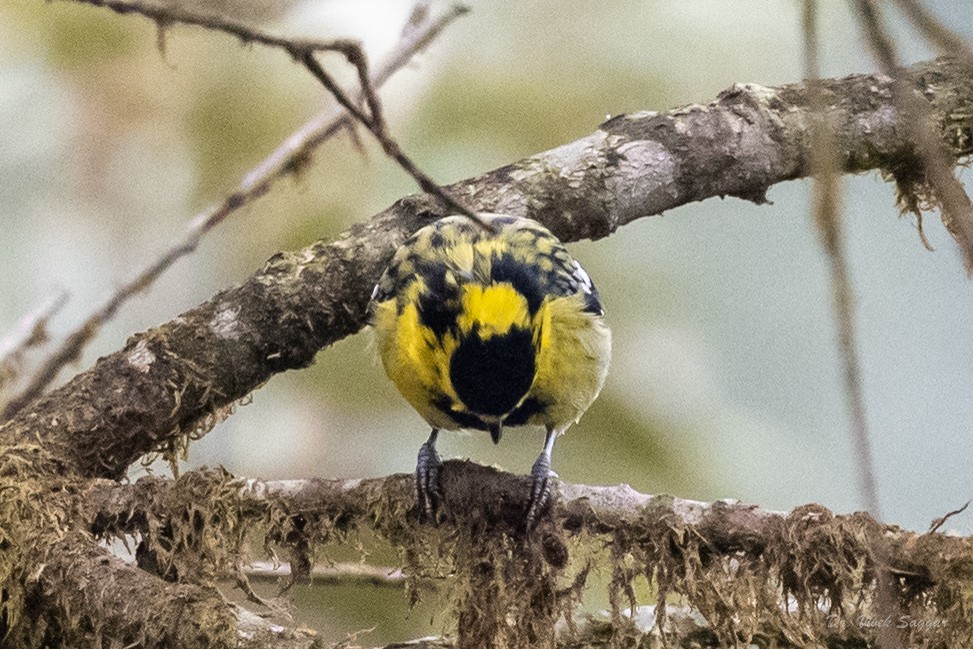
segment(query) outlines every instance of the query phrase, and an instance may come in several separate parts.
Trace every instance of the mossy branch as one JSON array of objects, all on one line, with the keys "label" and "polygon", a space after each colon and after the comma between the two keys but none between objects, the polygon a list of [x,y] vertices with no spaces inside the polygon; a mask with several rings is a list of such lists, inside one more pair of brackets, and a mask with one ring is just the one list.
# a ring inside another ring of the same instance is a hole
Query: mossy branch
[{"label": "mossy branch", "polygon": [[7,641],[11,647],[52,646],[45,644],[55,638],[54,646],[92,646],[92,640],[102,639],[108,646],[171,647],[175,648],[233,646],[237,639],[235,615],[215,587],[184,583],[168,583],[134,566],[126,565],[122,560],[96,545],[91,536],[76,532],[67,536],[46,550],[48,563],[42,565],[35,576],[39,590],[44,596],[31,598],[29,612],[32,620],[15,625]]},{"label": "mossy branch", "polygon": [[[889,570],[896,580],[894,617],[926,621],[924,628],[910,630],[912,644],[970,641],[973,630],[968,614],[973,586],[973,539],[930,532],[922,534],[877,522],[866,513],[837,515],[818,505],[805,505],[786,514],[728,500],[710,503],[640,493],[624,485],[609,488],[559,483],[554,506],[528,540],[522,529],[527,478],[466,462],[450,461],[444,466],[442,487],[447,510],[439,529],[416,524],[412,476],[398,475],[375,479],[262,481],[237,479],[221,470],[192,471],[176,481],[147,477],[132,485],[94,482],[83,498],[93,530],[101,537],[136,533],[148,539],[162,521],[195,563],[201,550],[186,538],[210,538],[202,552],[238,545],[237,529],[262,530],[273,547],[306,555],[292,559],[293,565],[310,564],[316,550],[361,531],[377,532],[401,552],[409,579],[449,575],[467,625],[460,627],[460,646],[478,646],[468,635],[475,629],[477,642],[502,638],[512,647],[528,639],[523,631],[489,626],[497,610],[520,612],[524,627],[533,630],[539,643],[554,630],[557,617],[569,617],[595,556],[613,567],[609,590],[615,630],[635,630],[622,611],[640,605],[633,584],[645,579],[661,606],[678,599],[703,616],[713,643],[743,641],[768,633],[816,639],[872,641],[872,631],[863,620],[872,619],[878,573]],[[527,614],[518,605],[519,600],[541,602]],[[476,580],[477,570],[489,574],[483,582]]]},{"label": "mossy branch", "polygon": [[[42,440],[71,474],[119,479],[133,462],[148,452],[177,448],[188,436],[204,434],[214,420],[276,373],[309,365],[319,350],[362,328],[370,290],[396,247],[416,228],[444,214],[438,203],[421,195],[406,198],[330,242],[320,241],[303,250],[277,254],[254,276],[156,329],[133,336],[123,349],[106,357],[66,385],[26,406],[0,428],[0,441]],[[811,173],[811,127],[814,121],[807,85],[794,84],[773,88],[736,84],[707,106],[690,106],[663,113],[639,113],[613,118],[585,138],[447,187],[448,191],[474,209],[530,216],[547,224],[562,239],[600,238],[635,219],[715,196],[736,196],[762,203],[769,186]],[[882,75],[858,75],[821,82],[841,168],[846,174],[879,169],[901,179],[916,169],[916,153],[892,107],[892,80]],[[907,80],[928,103],[939,134],[955,160],[973,153],[973,73],[960,62],[943,58],[906,69]]]},{"label": "mossy branch", "polygon": [[[129,484],[105,480],[92,481],[81,499],[94,534],[106,536],[149,532],[149,521],[182,516],[186,507],[209,513],[222,512],[207,524],[228,527],[220,533],[221,537],[241,525],[268,521],[280,515],[303,517],[306,533],[326,543],[332,534],[367,528],[393,533],[402,525],[424,530],[415,520],[414,476],[408,473],[368,479],[255,480],[235,477],[221,469],[201,469],[188,472],[176,480],[151,475]],[[913,572],[922,564],[919,539],[936,539],[938,549],[955,555],[973,551],[971,539],[936,533],[918,533],[879,523],[863,511],[839,516],[818,505],[805,505],[789,513],[763,509],[756,505],[728,500],[708,502],[638,492],[627,485],[595,486],[558,482],[551,511],[545,516],[547,523],[558,525],[572,534],[623,535],[643,534],[646,527],[680,525],[711,545],[715,554],[761,553],[780,535],[787,520],[802,520],[813,526],[836,521],[852,521],[894,540],[900,554],[892,556],[893,563],[908,564]],[[467,461],[449,460],[444,465],[442,491],[449,508],[442,519],[445,526],[453,525],[460,512],[472,509],[508,534],[521,534],[530,478]]]}]

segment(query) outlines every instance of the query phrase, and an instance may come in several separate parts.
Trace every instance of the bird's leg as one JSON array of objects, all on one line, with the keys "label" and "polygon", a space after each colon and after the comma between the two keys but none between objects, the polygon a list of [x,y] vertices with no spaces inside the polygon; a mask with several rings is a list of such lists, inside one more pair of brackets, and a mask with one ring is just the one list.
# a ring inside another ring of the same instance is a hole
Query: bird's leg
[{"label": "bird's leg", "polygon": [[526,528],[529,532],[536,525],[538,517],[548,502],[550,497],[551,478],[557,478],[557,474],[551,470],[551,460],[554,444],[560,431],[553,429],[548,429],[544,448],[532,467],[531,474],[532,479],[529,506],[526,517]]},{"label": "bird's leg", "polygon": [[430,522],[436,525],[438,508],[442,498],[439,481],[442,460],[435,447],[439,429],[433,428],[428,439],[420,448],[418,455],[415,479],[418,504],[419,520],[423,523]]}]

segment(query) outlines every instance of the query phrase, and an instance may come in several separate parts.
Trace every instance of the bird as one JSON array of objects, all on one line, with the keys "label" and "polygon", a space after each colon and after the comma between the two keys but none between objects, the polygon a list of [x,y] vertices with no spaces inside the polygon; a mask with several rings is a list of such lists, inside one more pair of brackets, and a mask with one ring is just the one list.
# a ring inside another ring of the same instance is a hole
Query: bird
[{"label": "bird", "polygon": [[416,231],[397,249],[372,294],[368,312],[384,370],[399,392],[431,427],[431,433],[418,452],[415,481],[420,521],[437,523],[442,496],[438,485],[443,462],[435,446],[440,432],[467,429],[488,431],[494,443],[499,443],[504,427],[543,426],[546,432],[543,449],[533,465],[524,524],[532,530],[550,498],[552,472],[551,458],[555,440],[580,418],[601,391],[606,378],[611,352],[611,335],[597,289],[580,264],[573,259],[559,239],[541,224],[529,218],[479,212],[477,221],[462,215],[446,216]]}]

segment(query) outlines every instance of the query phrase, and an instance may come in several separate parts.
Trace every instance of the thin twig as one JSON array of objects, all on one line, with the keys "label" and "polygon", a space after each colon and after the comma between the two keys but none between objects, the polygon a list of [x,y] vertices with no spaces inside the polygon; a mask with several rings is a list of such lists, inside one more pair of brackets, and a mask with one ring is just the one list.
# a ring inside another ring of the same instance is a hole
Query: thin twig
[{"label": "thin twig", "polygon": [[[271,34],[222,15],[209,14],[188,10],[176,3],[160,4],[138,0],[75,0],[82,3],[107,8],[121,14],[138,14],[153,20],[163,29],[175,24],[198,26],[206,29],[223,32],[235,36],[245,43],[251,43],[288,50],[298,42],[294,39]],[[306,39],[300,41],[301,47],[313,51],[338,51],[347,55],[360,47],[358,42],[352,39],[339,38],[325,41]]]},{"label": "thin twig", "polygon": [[903,77],[894,44],[880,17],[878,7],[873,0],[856,0],[856,6],[871,48],[882,72],[895,80],[893,87],[893,98],[903,127],[914,144],[921,169],[933,191],[940,208],[942,221],[960,248],[967,274],[973,277],[973,204],[962,185],[953,172],[954,162],[942,140],[938,137],[929,117],[929,106],[910,89]]},{"label": "thin twig", "polygon": [[334,79],[324,69],[314,57],[315,51],[297,46],[291,50],[293,57],[300,63],[320,82],[355,119],[369,130],[380,144],[387,156],[395,160],[408,174],[414,178],[422,190],[433,195],[453,211],[464,215],[473,220],[487,230],[493,230],[493,226],[486,222],[482,218],[451,195],[418,167],[389,134],[381,109],[381,105],[368,83],[367,62],[363,51],[347,57],[349,62],[356,67],[370,115],[361,110]]},{"label": "thin twig", "polygon": [[973,64],[973,49],[963,37],[950,29],[944,24],[918,0],[895,0],[900,8],[925,37],[944,53],[952,55],[966,60],[969,64]]},{"label": "thin twig", "polygon": [[236,587],[240,589],[244,594],[249,602],[253,603],[266,608],[271,608],[271,603],[267,600],[256,593],[249,580],[249,575],[247,570],[241,563],[237,567],[235,582]]},{"label": "thin twig", "polygon": [[882,24],[878,6],[871,0],[855,0],[856,7],[874,56],[883,72],[891,76],[895,76],[897,65],[895,48],[890,35]]},{"label": "thin twig", "polygon": [[963,506],[946,514],[945,515],[934,520],[931,524],[929,529],[925,534],[933,534],[944,524],[948,521],[948,519],[965,511],[973,501],[967,501]]},{"label": "thin twig", "polygon": [[[0,421],[8,419],[47,388],[63,367],[79,358],[82,351],[101,329],[130,298],[149,287],[180,258],[194,251],[205,234],[232,214],[265,194],[281,179],[301,167],[320,144],[352,123],[345,110],[335,107],[318,114],[290,136],[276,149],[244,176],[239,185],[218,204],[199,214],[191,220],[184,237],[115,292],[104,305],[88,316],[84,322],[64,340],[59,349],[46,360],[19,395],[6,404],[0,414]],[[436,15],[430,16],[420,25],[408,24],[400,42],[371,76],[371,87],[379,86],[433,40],[452,21],[467,11],[466,6],[454,4]]]},{"label": "thin twig", "polygon": [[812,143],[811,151],[812,171],[816,180],[813,207],[814,219],[830,265],[832,294],[837,330],[839,355],[843,366],[844,392],[851,422],[850,432],[855,455],[860,496],[867,510],[877,519],[881,519],[876,483],[872,447],[868,426],[856,338],[853,293],[848,267],[843,228],[839,172],[840,166],[831,125],[828,121],[827,107],[820,81],[820,71],[818,58],[819,46],[815,0],[804,0],[803,16],[805,75],[808,85],[810,102],[815,116],[811,131]]},{"label": "thin twig", "polygon": [[67,302],[68,295],[66,291],[59,291],[56,295],[51,296],[40,305],[23,316],[17,324],[0,339],[0,388],[16,377],[20,363],[25,352],[44,343],[48,338],[47,328],[50,321],[63,307]]},{"label": "thin twig", "polygon": [[[967,215],[952,195],[955,190],[949,183],[959,184],[946,160],[946,153],[941,143],[937,143],[930,127],[928,106],[919,101],[906,83],[897,62],[895,46],[882,21],[878,6],[871,0],[856,0],[856,7],[871,49],[883,72],[893,79],[892,90],[893,106],[910,139],[914,142],[918,153],[917,164],[921,165],[941,204],[943,222],[957,241],[965,257],[968,272],[973,269],[973,237],[969,237],[964,223],[969,217],[973,224],[973,209],[967,209]],[[893,572],[885,539],[876,539],[872,544],[873,558],[878,568],[876,575],[875,605],[878,615],[883,618],[897,618],[901,608],[899,596],[899,578]],[[904,633],[900,627],[882,627],[876,629],[876,639],[879,649],[894,649],[905,646]],[[950,227],[950,221],[956,218],[959,228]],[[969,201],[960,185],[959,191],[969,206]]]}]

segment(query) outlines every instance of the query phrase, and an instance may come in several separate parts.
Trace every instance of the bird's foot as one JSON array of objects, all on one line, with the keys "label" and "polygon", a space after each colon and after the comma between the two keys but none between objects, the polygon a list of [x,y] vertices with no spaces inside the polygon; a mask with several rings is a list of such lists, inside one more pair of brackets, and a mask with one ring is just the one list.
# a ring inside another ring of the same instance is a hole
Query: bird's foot
[{"label": "bird's foot", "polygon": [[559,477],[551,468],[551,459],[547,453],[542,453],[535,462],[531,471],[531,489],[528,508],[525,520],[526,529],[529,533],[537,524],[541,515],[550,501],[552,481]]},{"label": "bird's foot", "polygon": [[428,441],[420,447],[418,455],[415,479],[419,519],[420,523],[431,523],[435,526],[438,522],[437,515],[442,498],[439,479],[443,463],[432,441]]}]

